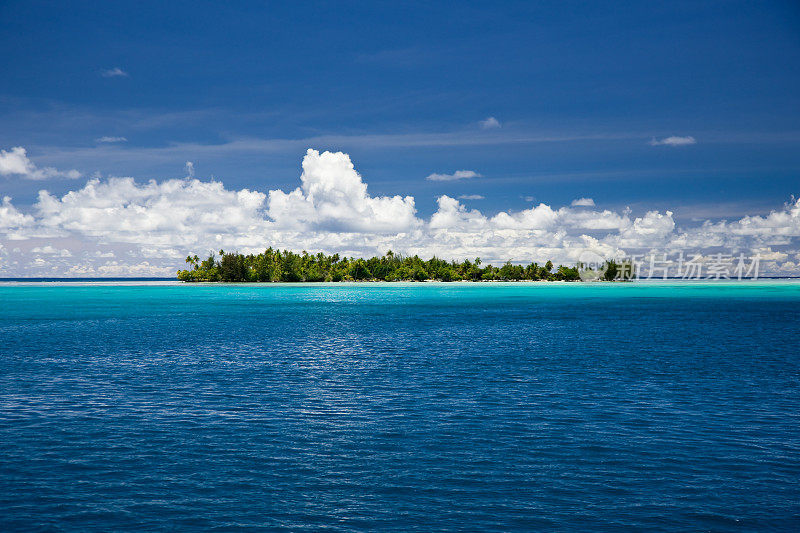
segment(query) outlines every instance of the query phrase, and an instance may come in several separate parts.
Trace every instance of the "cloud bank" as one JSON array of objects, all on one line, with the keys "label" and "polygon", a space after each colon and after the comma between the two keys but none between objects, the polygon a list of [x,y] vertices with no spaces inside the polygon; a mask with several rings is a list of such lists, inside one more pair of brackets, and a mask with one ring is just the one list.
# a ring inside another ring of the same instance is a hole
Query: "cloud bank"
[{"label": "cloud bank", "polygon": [[347,154],[309,150],[303,160],[299,186],[291,191],[230,190],[220,182],[192,178],[139,182],[131,178],[89,179],[83,187],[58,196],[43,189],[31,207],[22,211],[6,196],[0,204],[0,276],[170,276],[183,266],[183,258],[190,253],[202,254],[221,249],[257,253],[268,246],[358,256],[395,252],[458,259],[480,257],[486,262],[551,260],[568,265],[582,259],[587,252],[604,257],[621,257],[631,253],[684,251],[711,254],[719,250],[762,254],[764,271],[781,274],[800,274],[800,200],[793,200],[764,216],[747,216],[735,221],[707,221],[688,228],[678,227],[671,211],[650,210],[634,216],[630,211],[598,210],[583,197],[576,205],[558,207],[541,203],[522,210],[485,214],[446,194],[437,198],[437,209],[428,220],[418,216],[413,196],[373,196]]}]

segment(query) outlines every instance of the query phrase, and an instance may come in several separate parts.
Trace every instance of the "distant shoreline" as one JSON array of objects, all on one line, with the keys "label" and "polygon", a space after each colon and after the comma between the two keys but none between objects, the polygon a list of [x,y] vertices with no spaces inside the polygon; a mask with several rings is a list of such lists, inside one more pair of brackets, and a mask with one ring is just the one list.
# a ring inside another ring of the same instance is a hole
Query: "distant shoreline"
[{"label": "distant shoreline", "polygon": [[0,282],[85,282],[102,281],[106,282],[121,281],[139,281],[143,282],[154,281],[176,281],[174,277],[0,277]]},{"label": "distant shoreline", "polygon": [[337,253],[329,255],[322,253],[311,254],[306,251],[299,253],[270,247],[258,254],[245,254],[220,250],[218,257],[214,251],[203,261],[198,255],[190,255],[185,258],[188,269],[176,271],[179,281],[194,282],[299,282],[384,281],[388,282],[407,281],[421,282],[434,281],[450,282],[463,281],[582,281],[588,278],[625,281],[635,276],[635,266],[631,261],[609,259],[602,265],[590,269],[580,262],[573,266],[557,265],[550,259],[543,263],[515,264],[508,260],[500,267],[484,263],[480,257],[458,261],[441,259],[435,256],[424,260],[417,255],[407,256],[388,251],[384,255],[365,258],[346,257]]},{"label": "distant shoreline", "polygon": [[[176,284],[204,284],[224,285],[235,284],[260,285],[289,285],[308,284],[312,285],[331,284],[386,284],[409,283],[421,284],[428,283],[462,284],[485,283],[536,283],[540,282],[549,283],[566,283],[562,281],[534,280],[463,280],[448,282],[439,280],[409,281],[364,280],[354,281],[300,281],[296,282],[276,281],[254,282],[237,282],[215,281],[190,282],[178,280],[174,277],[101,277],[89,278],[53,277],[49,278],[37,277],[5,277],[0,279],[0,283],[48,283],[137,282],[168,282]],[[645,278],[627,280],[631,282],[659,282],[663,281],[692,283],[703,282],[758,281],[800,280],[800,276],[759,276],[758,278],[744,277],[740,280],[736,278],[722,279],[687,279],[675,277],[649,279]],[[591,284],[595,282],[582,282]]]}]

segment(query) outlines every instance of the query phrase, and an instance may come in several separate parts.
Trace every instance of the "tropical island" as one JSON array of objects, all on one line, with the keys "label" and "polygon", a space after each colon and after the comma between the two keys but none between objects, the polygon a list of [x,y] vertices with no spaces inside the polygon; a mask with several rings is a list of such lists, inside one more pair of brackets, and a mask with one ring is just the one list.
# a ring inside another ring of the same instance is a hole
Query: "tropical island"
[{"label": "tropical island", "polygon": [[[322,253],[310,254],[305,251],[299,254],[286,250],[275,250],[271,247],[258,255],[220,251],[218,256],[212,253],[203,261],[196,255],[186,257],[189,268],[177,272],[178,280],[188,282],[330,282],[353,281],[537,281],[580,281],[587,278],[584,274],[589,271],[580,264],[573,267],[561,265],[554,269],[553,262],[548,260],[544,265],[533,263],[525,265],[513,264],[509,261],[499,267],[482,263],[481,259],[459,261],[448,261],[434,257],[425,261],[417,256],[402,256],[389,251],[381,257],[361,258],[342,257],[338,254],[326,255]],[[634,270],[629,263],[609,260],[594,275],[588,277],[607,281],[632,279]]]}]

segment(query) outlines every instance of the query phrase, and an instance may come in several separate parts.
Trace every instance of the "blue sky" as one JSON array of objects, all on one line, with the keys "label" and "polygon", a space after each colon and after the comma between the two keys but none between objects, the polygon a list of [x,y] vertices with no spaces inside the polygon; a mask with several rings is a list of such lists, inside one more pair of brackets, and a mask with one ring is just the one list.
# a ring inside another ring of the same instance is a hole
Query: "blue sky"
[{"label": "blue sky", "polygon": [[[800,193],[800,10],[798,2],[636,2],[278,3],[242,2],[222,8],[220,2],[0,2],[0,150],[24,147],[32,166],[59,169],[31,179],[0,175],[0,196],[12,196],[15,209],[31,213],[41,188],[58,197],[81,188],[89,177],[131,176],[141,183],[186,177],[185,162],[192,161],[196,178],[223,182],[227,190],[290,190],[297,186],[307,148],[347,152],[374,196],[414,196],[416,215],[426,220],[439,209],[438,198],[445,194],[486,215],[523,210],[541,202],[557,208],[580,198],[592,198],[598,208],[633,214],[670,210],[678,224],[769,214]],[[468,170],[474,178],[430,181],[431,174],[450,175]],[[82,175],[77,181],[64,175],[72,168]]]},{"label": "blue sky", "polygon": [[[732,215],[767,209],[797,193],[800,164],[800,9],[795,2],[696,2],[591,4],[562,2],[448,3],[433,6],[419,3],[240,3],[222,10],[216,2],[57,3],[5,1],[0,8],[0,124],[0,147],[25,146],[34,162],[93,173],[162,179],[181,175],[186,160],[193,160],[199,176],[215,176],[229,185],[268,188],[295,184],[305,147],[349,152],[375,194],[414,194],[421,212],[433,211],[437,194],[481,194],[484,210],[523,205],[525,196],[555,204],[586,195],[609,204],[691,206]],[[424,181],[430,173],[449,173],[461,169],[472,169],[484,177],[456,184]],[[236,140],[301,140],[246,150],[223,147]],[[33,197],[39,183],[2,184],[20,202]],[[648,145],[648,141],[670,136],[693,136],[697,144],[678,147]],[[502,127],[482,130],[479,121],[495,116]],[[110,145],[94,141],[102,137],[124,137],[127,142]],[[67,190],[73,183],[50,184],[49,190]],[[104,77],[104,72],[117,68],[126,75]],[[158,148],[188,145],[159,154]]]}]

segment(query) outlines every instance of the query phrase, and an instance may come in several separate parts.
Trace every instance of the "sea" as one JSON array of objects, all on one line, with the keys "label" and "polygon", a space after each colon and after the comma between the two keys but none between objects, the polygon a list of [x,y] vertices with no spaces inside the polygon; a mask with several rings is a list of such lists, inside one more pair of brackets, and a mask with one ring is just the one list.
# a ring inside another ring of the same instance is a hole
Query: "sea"
[{"label": "sea", "polygon": [[800,281],[545,283],[186,284],[147,281],[0,282],[0,531],[624,531],[800,531]]}]

